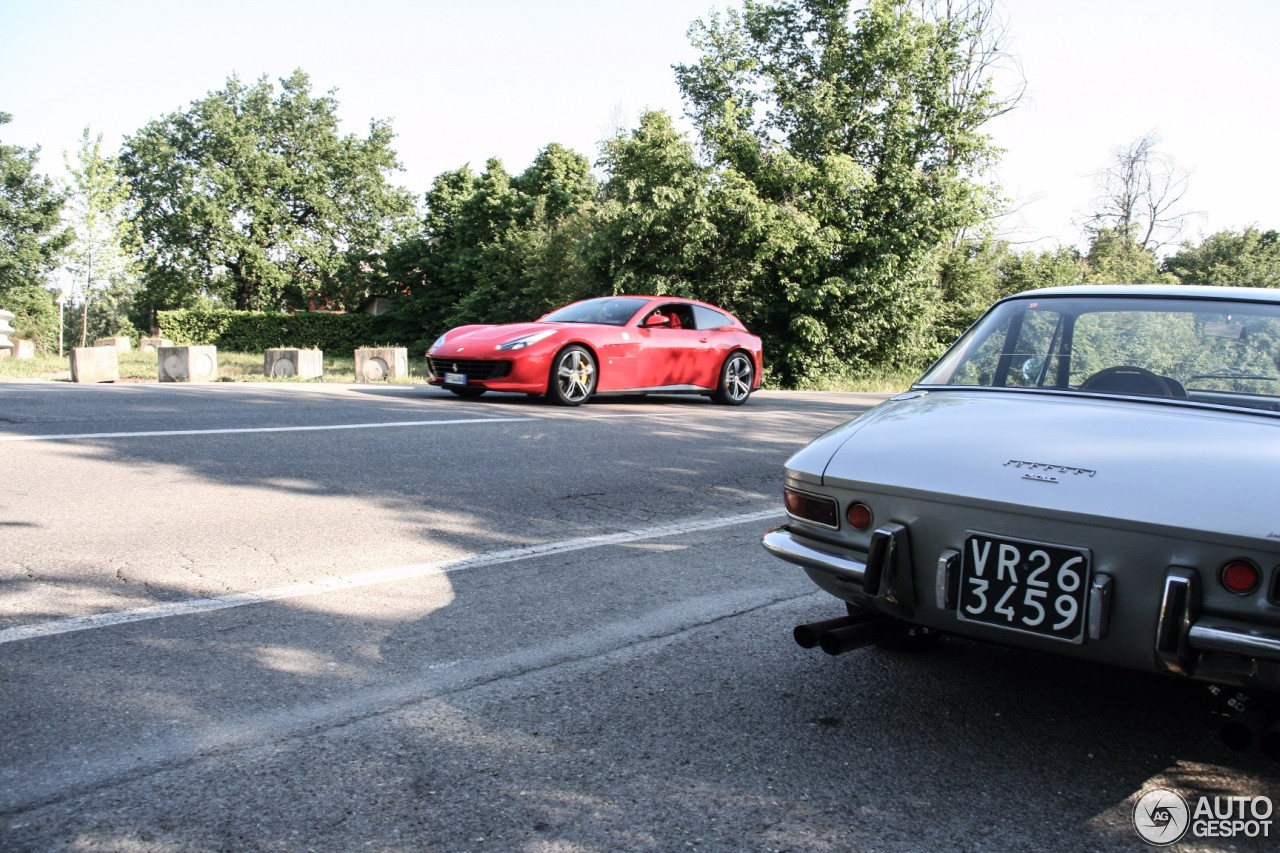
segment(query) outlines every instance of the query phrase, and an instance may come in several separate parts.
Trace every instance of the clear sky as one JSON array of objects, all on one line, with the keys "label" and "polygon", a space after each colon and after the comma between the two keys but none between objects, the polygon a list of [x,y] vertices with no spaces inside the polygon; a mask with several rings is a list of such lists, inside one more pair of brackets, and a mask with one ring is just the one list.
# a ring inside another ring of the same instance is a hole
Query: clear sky
[{"label": "clear sky", "polygon": [[[652,107],[681,117],[683,109],[671,65],[696,58],[686,36],[690,23],[738,0],[183,0],[0,0],[0,110],[14,116],[0,131],[4,143],[41,148],[40,170],[61,177],[63,152],[75,150],[86,125],[112,150],[148,121],[183,109],[236,75],[248,83],[265,74],[274,82],[300,67],[310,75],[315,95],[335,88],[344,132],[364,134],[371,119],[390,119],[404,170],[397,181],[421,197],[439,173],[498,156],[509,172],[521,172],[544,146],[555,141],[595,159],[599,143]],[[1280,229],[1280,166],[1271,151],[1280,135],[1280,1],[1264,0],[997,0],[1028,87],[1021,105],[988,128],[1005,152],[997,176],[1019,212],[1004,222],[1005,236],[1037,249],[1079,242],[1081,221],[1096,193],[1093,175],[1112,163],[1115,150],[1150,132],[1160,137],[1159,149],[1192,174],[1182,211],[1202,214],[1188,219],[1187,237],[1249,226]]]}]

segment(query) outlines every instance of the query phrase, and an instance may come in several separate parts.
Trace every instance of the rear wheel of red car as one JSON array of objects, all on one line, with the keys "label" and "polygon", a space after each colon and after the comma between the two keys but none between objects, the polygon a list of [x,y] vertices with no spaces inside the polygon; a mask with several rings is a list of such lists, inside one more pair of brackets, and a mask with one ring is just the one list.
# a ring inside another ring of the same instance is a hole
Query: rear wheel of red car
[{"label": "rear wheel of red car", "polygon": [[586,401],[594,392],[597,380],[597,369],[594,357],[588,350],[580,346],[574,345],[565,348],[557,354],[551,372],[548,391],[548,396],[561,405],[576,406]]},{"label": "rear wheel of red car", "polygon": [[[942,634],[934,629],[912,624],[901,620],[894,620],[902,630],[891,637],[877,642],[876,646],[885,650],[909,652],[922,652],[933,648],[940,641]],[[852,616],[864,615],[869,611],[846,601],[847,612]]]},{"label": "rear wheel of red car", "polygon": [[721,370],[719,384],[712,398],[715,402],[725,405],[742,405],[749,398],[754,382],[754,366],[751,358],[747,353],[739,351],[733,353],[725,362]]}]

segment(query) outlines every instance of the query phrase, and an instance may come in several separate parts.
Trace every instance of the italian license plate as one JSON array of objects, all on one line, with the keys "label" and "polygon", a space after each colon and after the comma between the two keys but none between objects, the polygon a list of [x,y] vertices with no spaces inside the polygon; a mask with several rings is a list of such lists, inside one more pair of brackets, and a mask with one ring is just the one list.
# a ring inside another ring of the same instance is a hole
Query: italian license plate
[{"label": "italian license plate", "polygon": [[961,562],[960,591],[957,611],[959,619],[1076,643],[1083,643],[1087,589],[1089,578],[1089,552],[1084,549],[1039,543],[972,532],[966,540]]},{"label": "italian license plate", "polygon": [[444,382],[448,385],[467,385],[467,374],[446,372],[444,375]]}]

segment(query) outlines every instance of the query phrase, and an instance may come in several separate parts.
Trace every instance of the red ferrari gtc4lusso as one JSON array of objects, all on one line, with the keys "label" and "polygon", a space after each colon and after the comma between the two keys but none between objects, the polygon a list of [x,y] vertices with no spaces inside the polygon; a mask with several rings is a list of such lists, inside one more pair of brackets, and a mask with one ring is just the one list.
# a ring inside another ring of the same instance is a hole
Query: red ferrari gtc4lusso
[{"label": "red ferrari gtc4lusso", "polygon": [[597,298],[576,302],[529,323],[461,326],[445,333],[428,349],[431,383],[464,397],[477,397],[489,390],[546,396],[562,405],[576,406],[594,396],[681,393],[701,394],[727,405],[741,405],[759,385],[762,366],[761,342],[733,315],[712,305],[689,299],[630,295]]}]

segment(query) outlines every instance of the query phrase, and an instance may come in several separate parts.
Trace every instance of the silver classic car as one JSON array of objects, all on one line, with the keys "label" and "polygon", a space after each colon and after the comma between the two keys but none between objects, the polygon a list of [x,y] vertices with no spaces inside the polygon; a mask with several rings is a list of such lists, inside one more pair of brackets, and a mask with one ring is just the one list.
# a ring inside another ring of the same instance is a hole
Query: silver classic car
[{"label": "silver classic car", "polygon": [[795,628],[796,642],[837,654],[867,644],[921,646],[946,633],[1276,694],[1280,686],[1280,289],[1140,285],[1055,288],[1019,294],[997,302],[912,388],[812,442],[786,462],[784,496],[789,522],[763,536],[766,550],[802,568],[819,587],[846,603],[847,615]]}]

